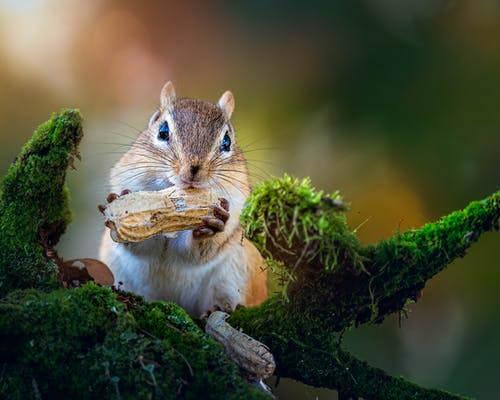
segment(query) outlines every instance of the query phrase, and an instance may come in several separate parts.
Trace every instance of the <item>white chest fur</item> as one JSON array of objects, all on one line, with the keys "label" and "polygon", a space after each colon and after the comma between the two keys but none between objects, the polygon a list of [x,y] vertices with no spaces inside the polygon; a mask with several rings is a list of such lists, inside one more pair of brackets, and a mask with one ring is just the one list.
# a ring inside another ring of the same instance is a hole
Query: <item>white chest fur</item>
[{"label": "white chest fur", "polygon": [[216,305],[223,307],[227,306],[234,308],[239,303],[243,304],[245,286],[248,279],[248,269],[243,246],[236,244],[236,249],[232,246],[226,251],[221,252],[204,264],[198,264],[187,253],[179,254],[175,249],[179,241],[185,240],[185,236],[193,234],[189,231],[181,233],[178,238],[166,240],[160,237],[152,238],[140,244],[128,245],[114,243],[106,231],[101,248],[101,259],[110,266],[115,276],[115,282],[125,290],[143,295],[148,300],[157,300],[174,301],[191,313],[200,315],[212,309]]}]

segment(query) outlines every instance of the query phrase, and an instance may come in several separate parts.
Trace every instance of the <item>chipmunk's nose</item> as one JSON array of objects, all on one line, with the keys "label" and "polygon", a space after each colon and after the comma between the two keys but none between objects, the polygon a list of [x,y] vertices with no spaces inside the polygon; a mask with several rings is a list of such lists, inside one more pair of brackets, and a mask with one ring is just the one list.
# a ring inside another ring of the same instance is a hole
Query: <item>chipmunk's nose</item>
[{"label": "chipmunk's nose", "polygon": [[179,177],[183,185],[187,185],[192,188],[204,180],[204,175],[201,164],[189,164],[180,170]]},{"label": "chipmunk's nose", "polygon": [[190,169],[191,175],[191,179],[194,179],[200,168],[200,166],[198,165],[191,165]]}]

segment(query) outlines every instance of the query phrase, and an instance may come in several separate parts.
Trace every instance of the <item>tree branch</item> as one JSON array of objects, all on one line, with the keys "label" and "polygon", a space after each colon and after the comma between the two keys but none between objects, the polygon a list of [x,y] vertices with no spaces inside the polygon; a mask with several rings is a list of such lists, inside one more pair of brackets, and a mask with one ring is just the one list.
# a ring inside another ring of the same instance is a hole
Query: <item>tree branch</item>
[{"label": "tree branch", "polygon": [[[347,226],[341,201],[337,194],[325,195],[312,189],[308,181],[298,181],[289,177],[267,182],[255,189],[243,214],[247,234],[272,261],[285,280],[284,293],[268,300],[260,307],[235,311],[228,321],[269,346],[276,358],[278,375],[290,377],[318,386],[328,387],[368,399],[395,398],[461,398],[447,393],[420,388],[417,395],[415,385],[398,378],[394,378],[357,360],[343,351],[339,345],[344,331],[361,323],[382,321],[388,314],[402,310],[408,300],[415,300],[428,279],[443,269],[456,258],[464,255],[467,248],[485,232],[497,229],[500,216],[500,191],[481,201],[473,202],[463,210],[455,212],[437,222],[428,224],[418,230],[411,230],[367,247],[361,245]],[[390,381],[393,395],[381,389]],[[415,393],[413,397],[406,397],[408,393]],[[306,248],[307,257],[302,256]]]},{"label": "tree branch", "polygon": [[53,114],[52,118],[40,126],[15,160],[0,184],[0,265],[0,298],[15,288],[40,288],[45,289],[57,287],[57,266],[46,256],[46,248],[55,245],[71,220],[71,212],[69,208],[68,193],[65,183],[66,172],[68,165],[72,164],[74,156],[78,157],[77,147],[83,135],[81,125],[81,116],[78,110],[63,110],[58,114]]}]

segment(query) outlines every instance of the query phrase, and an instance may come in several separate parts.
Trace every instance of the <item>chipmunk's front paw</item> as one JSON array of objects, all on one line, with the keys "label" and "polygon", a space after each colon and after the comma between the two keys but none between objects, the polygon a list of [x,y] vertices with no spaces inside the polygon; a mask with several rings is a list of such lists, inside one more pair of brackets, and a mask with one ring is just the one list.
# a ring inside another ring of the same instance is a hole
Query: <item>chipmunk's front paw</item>
[{"label": "chipmunk's front paw", "polygon": [[226,223],[230,216],[229,212],[229,202],[225,199],[220,199],[220,206],[214,205],[209,207],[213,210],[213,217],[205,217],[201,218],[204,223],[204,225],[193,230],[193,237],[199,239],[207,238],[212,236],[219,232],[223,231]]}]

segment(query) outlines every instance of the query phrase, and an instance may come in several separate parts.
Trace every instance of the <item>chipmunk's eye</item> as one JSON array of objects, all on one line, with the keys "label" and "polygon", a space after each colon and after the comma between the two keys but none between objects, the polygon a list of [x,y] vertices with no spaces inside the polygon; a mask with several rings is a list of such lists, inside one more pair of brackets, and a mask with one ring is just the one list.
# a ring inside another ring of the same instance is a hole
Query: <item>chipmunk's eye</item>
[{"label": "chipmunk's eye", "polygon": [[226,132],[223,138],[221,145],[221,151],[227,152],[230,150],[231,144],[231,140],[227,132]]},{"label": "chipmunk's eye", "polygon": [[169,136],[170,130],[167,122],[165,121],[164,121],[160,124],[158,132],[158,139],[162,141],[169,141]]}]

